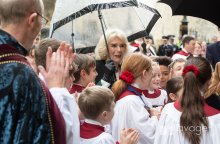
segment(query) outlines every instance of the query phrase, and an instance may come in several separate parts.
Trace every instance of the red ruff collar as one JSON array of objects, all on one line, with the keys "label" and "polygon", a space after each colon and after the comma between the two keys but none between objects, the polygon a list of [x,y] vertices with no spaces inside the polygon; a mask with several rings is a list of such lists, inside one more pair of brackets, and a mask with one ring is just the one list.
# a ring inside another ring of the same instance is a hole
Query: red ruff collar
[{"label": "red ruff collar", "polygon": [[91,124],[84,122],[80,127],[80,136],[81,138],[88,139],[93,138],[98,136],[105,131],[104,128],[104,127],[97,125]]},{"label": "red ruff collar", "polygon": [[150,98],[156,98],[160,96],[161,94],[161,90],[159,89],[154,90],[154,93],[151,94],[150,95],[148,90],[144,90],[143,93],[145,96],[145,97]]},{"label": "red ruff collar", "polygon": [[85,87],[82,86],[77,84],[73,84],[69,91],[72,95],[73,93],[77,92],[81,93],[83,89],[84,91]]}]

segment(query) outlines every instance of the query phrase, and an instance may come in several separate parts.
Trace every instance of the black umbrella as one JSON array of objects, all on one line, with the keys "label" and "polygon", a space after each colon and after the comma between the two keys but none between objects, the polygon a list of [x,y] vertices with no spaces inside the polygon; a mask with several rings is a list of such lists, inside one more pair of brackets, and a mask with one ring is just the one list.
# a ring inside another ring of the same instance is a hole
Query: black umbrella
[{"label": "black umbrella", "polygon": [[164,3],[170,6],[172,10],[173,15],[181,15],[192,16],[204,19],[209,21],[215,24],[219,27],[220,27],[220,23],[219,6],[219,0],[161,0],[158,2]]}]

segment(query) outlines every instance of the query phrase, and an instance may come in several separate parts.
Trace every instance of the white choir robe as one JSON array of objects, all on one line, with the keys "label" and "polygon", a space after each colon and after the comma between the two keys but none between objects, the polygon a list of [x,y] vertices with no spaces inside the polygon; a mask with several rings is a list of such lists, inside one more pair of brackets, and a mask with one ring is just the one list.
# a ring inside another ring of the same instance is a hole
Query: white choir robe
[{"label": "white choir robe", "polygon": [[154,90],[154,93],[149,93],[149,91],[147,91],[147,90],[142,93],[145,95],[145,96],[148,102],[151,103],[152,106],[164,106],[167,102],[168,101],[167,92],[165,90],[161,89],[156,89],[158,90]]},{"label": "white choir robe", "polygon": [[81,140],[80,144],[119,144],[119,143],[115,141],[111,134],[107,133],[104,129],[105,129],[101,124],[95,121],[87,119],[85,119],[85,124],[84,122],[81,126],[80,133],[80,140]]},{"label": "white choir robe", "polygon": [[[79,84],[73,83],[73,84],[69,90],[70,94],[74,97],[76,98],[76,102],[78,103],[78,101],[79,97],[81,93],[85,88],[85,87]],[[81,123],[83,123],[85,118],[84,117],[79,108],[78,104],[77,103],[77,109],[80,122]]]},{"label": "white choir robe", "polygon": [[[80,125],[78,113],[78,105],[74,96],[72,96],[66,88],[60,88],[57,87],[49,89],[54,100],[55,100],[58,107],[64,119],[66,127],[66,140],[67,144],[79,144],[80,142]],[[46,84],[44,79],[42,75],[40,74],[39,73],[39,78]]]},{"label": "white choir robe", "polygon": [[[180,122],[181,112],[175,107],[180,104],[174,103],[170,103],[166,105],[165,106],[162,112],[157,129],[154,144],[189,144],[189,142],[183,135],[181,131]],[[201,143],[202,144],[216,144],[220,142],[220,115],[219,111],[211,107],[206,104],[205,108],[208,114],[207,115],[209,130],[208,132],[204,130],[202,132],[201,139],[200,137]],[[195,129],[195,133],[196,132],[200,133],[199,129],[202,129],[202,127],[199,127],[195,128],[191,127],[191,129]],[[203,129],[206,129],[204,126],[203,127]]]},{"label": "white choir robe", "polygon": [[66,138],[67,144],[76,144],[80,142],[80,123],[78,113],[78,105],[74,96],[71,95],[66,88],[51,88],[50,91],[60,110],[60,111],[62,114],[65,121],[66,127]]},{"label": "white choir robe", "polygon": [[[153,144],[155,135],[156,127],[158,123],[158,120],[156,116],[150,117],[150,115],[146,109],[144,108],[144,104],[138,95],[130,95],[126,96],[117,101],[115,107],[114,111],[115,113],[111,123],[111,131],[113,138],[119,140],[120,138],[120,133],[123,128],[133,128],[137,130],[140,134],[140,138],[138,144]],[[147,105],[148,105],[148,103],[144,95],[141,96]]]}]

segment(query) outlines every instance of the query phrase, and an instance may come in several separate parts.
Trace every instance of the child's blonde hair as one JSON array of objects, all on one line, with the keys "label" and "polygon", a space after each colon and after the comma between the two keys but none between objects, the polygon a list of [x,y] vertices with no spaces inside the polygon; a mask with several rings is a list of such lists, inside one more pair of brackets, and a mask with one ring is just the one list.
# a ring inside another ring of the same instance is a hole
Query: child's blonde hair
[{"label": "child's blonde hair", "polygon": [[110,111],[111,105],[113,101],[114,103],[114,95],[111,90],[105,87],[101,86],[91,86],[93,87],[89,87],[83,90],[78,100],[78,104],[81,111],[84,114],[85,118],[92,119],[92,120],[96,120],[99,115],[104,111]]}]

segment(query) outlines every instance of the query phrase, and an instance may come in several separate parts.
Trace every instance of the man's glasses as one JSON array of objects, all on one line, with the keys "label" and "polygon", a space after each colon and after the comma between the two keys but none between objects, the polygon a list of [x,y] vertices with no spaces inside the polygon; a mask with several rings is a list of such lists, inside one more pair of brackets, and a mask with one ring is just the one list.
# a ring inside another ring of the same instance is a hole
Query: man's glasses
[{"label": "man's glasses", "polygon": [[38,16],[39,15],[41,18],[42,16],[42,25],[44,26],[50,21],[42,15],[40,13],[36,12]]}]

